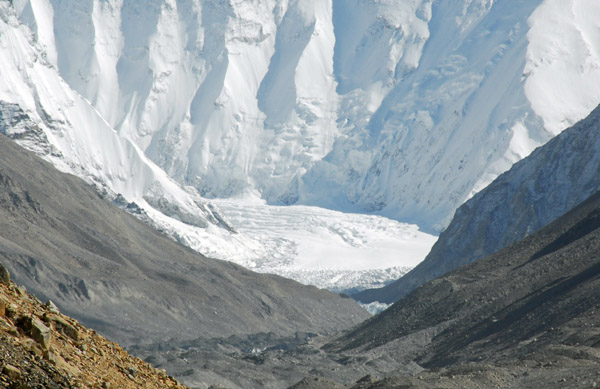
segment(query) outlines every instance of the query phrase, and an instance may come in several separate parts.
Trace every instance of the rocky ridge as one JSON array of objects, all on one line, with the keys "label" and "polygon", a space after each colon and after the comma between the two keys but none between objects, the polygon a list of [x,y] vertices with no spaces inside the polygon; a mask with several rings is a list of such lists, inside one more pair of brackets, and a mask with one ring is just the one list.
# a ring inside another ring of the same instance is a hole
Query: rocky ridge
[{"label": "rocky ridge", "polygon": [[185,388],[162,370],[155,368],[141,360],[130,355],[117,344],[109,341],[92,330],[80,325],[78,321],[61,313],[50,300],[45,305],[36,297],[27,293],[24,287],[11,283],[8,271],[0,264],[0,339],[0,387],[7,388]]},{"label": "rocky ridge", "polygon": [[545,145],[538,148],[529,156],[516,164],[507,172],[501,175],[487,187],[458,208],[448,228],[443,232],[424,261],[397,281],[383,288],[367,290],[353,296],[363,302],[379,301],[393,303],[420,285],[460,266],[497,252],[545,226],[577,205],[600,188],[600,105],[586,118],[564,131]]},{"label": "rocky ridge", "polygon": [[[597,368],[600,361],[600,296],[598,292],[600,280],[600,191],[546,227],[498,253],[459,268],[418,288],[384,312],[374,317],[325,347],[329,351],[348,352],[364,355],[386,353],[400,363],[412,361],[432,372],[460,371],[480,374],[498,367],[511,375],[496,384],[508,387],[539,387],[541,381],[550,387],[594,387],[600,379]],[[421,345],[407,354],[406,345],[415,344],[415,339],[420,339]],[[530,375],[538,375],[540,381],[535,384]],[[392,380],[382,387],[393,387]]]}]

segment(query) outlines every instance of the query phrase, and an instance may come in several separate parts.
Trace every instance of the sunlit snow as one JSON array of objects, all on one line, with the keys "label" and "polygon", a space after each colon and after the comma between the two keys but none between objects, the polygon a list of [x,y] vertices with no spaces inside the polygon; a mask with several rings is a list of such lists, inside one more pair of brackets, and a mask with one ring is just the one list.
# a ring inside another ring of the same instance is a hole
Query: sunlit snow
[{"label": "sunlit snow", "polygon": [[253,200],[246,198],[242,200],[218,200],[214,201],[236,229],[261,243],[263,249],[255,253],[251,259],[239,258],[237,262],[255,271],[279,274],[306,283],[338,291],[382,286],[386,283],[398,278],[420,262],[426,255],[437,238],[419,231],[417,226],[402,223],[379,216],[346,213],[310,206],[271,206],[258,199]]}]

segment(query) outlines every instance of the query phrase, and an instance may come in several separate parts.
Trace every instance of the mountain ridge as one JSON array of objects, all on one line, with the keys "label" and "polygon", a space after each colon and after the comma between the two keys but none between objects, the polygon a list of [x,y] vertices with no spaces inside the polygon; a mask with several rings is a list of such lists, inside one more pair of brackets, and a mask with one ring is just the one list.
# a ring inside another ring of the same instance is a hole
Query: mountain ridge
[{"label": "mountain ridge", "polygon": [[517,163],[507,172],[503,174],[459,208],[448,228],[442,233],[425,260],[403,277],[380,290],[371,289],[357,294],[355,298],[365,302],[375,301],[394,302],[421,284],[465,264],[495,252],[538,230],[563,214],[600,188],[599,176],[600,158],[600,145],[598,141],[600,132],[600,105],[587,117],[534,151],[531,155]]},{"label": "mountain ridge", "polygon": [[31,154],[3,135],[0,139],[0,214],[0,256],[15,280],[43,298],[52,300],[67,313],[126,346],[140,342],[149,342],[153,336],[193,339],[198,336],[224,336],[265,331],[282,335],[298,331],[321,332],[335,331],[369,315],[351,299],[342,299],[338,295],[276,276],[253,273],[233,263],[207,258],[171,240],[99,196],[96,192],[77,177],[55,171],[48,163]]}]

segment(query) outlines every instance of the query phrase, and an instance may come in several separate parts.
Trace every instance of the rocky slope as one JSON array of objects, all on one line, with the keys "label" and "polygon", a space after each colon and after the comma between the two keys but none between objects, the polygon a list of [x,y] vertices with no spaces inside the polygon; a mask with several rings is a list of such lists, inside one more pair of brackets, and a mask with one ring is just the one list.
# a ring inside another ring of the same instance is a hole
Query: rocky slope
[{"label": "rocky slope", "polygon": [[141,388],[184,388],[165,373],[130,355],[118,345],[105,339],[94,331],[84,327],[75,320],[62,314],[51,301],[43,305],[40,300],[26,292],[25,288],[12,283],[8,272],[0,263],[0,387],[5,388]]},{"label": "rocky slope", "polygon": [[465,264],[491,254],[521,239],[551,222],[600,189],[600,107],[597,107],[588,117],[562,133],[518,163],[459,208],[447,229],[442,233],[425,260],[410,272],[395,282],[381,289],[368,290],[355,296],[358,300],[366,302],[377,301],[392,303],[425,282]]},{"label": "rocky slope", "polygon": [[[366,321],[336,339],[315,337],[307,341],[288,342],[289,348],[269,342],[268,337],[263,337],[263,347],[252,350],[244,347],[244,339],[228,339],[216,344],[199,340],[184,346],[173,344],[167,356],[160,359],[150,349],[144,352],[145,357],[181,373],[182,380],[192,386],[218,375],[228,387],[257,386],[275,388],[297,384],[297,388],[349,387],[362,388],[486,388],[490,387],[533,388],[593,387],[600,383],[600,263],[600,191],[548,226],[498,253],[467,265],[423,285],[382,313]],[[205,369],[192,369],[203,361]]]},{"label": "rocky slope", "polygon": [[[600,191],[581,204],[548,226],[498,253],[458,269],[423,285],[382,313],[367,321],[326,347],[329,350],[371,352],[378,349],[408,357],[402,347],[419,339],[423,343],[409,358],[425,368],[434,369],[473,365],[490,364],[504,367],[529,366],[532,356],[542,356],[558,369],[571,365],[588,372],[573,378],[598,380],[597,369],[590,377],[590,372],[598,367],[600,340],[600,296],[598,292],[600,279]],[[516,388],[528,378],[514,377],[506,382]],[[551,386],[560,387],[559,376],[549,373],[557,381]],[[571,385],[581,388],[593,383],[589,382]]]},{"label": "rocky slope", "polygon": [[207,337],[254,333],[263,331],[289,335],[297,331],[327,332],[345,328],[365,318],[368,314],[351,299],[344,299],[333,293],[306,286],[280,277],[253,273],[233,264],[204,257],[168,238],[102,198],[79,178],[56,171],[52,166],[26,151],[4,136],[0,136],[0,258],[16,280],[41,298],[53,300],[65,312],[125,345],[149,342],[156,338],[192,339],[201,336]]}]

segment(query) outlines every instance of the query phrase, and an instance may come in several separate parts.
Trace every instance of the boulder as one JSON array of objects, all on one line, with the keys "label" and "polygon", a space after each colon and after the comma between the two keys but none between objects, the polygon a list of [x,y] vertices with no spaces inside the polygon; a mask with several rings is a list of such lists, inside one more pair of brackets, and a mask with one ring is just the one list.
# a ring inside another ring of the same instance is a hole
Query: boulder
[{"label": "boulder", "polygon": [[8,376],[8,378],[14,381],[19,380],[21,377],[21,371],[16,367],[12,365],[8,364],[7,364],[2,368],[2,373],[7,376]]},{"label": "boulder", "polygon": [[57,316],[52,318],[55,330],[61,333],[75,341],[79,341],[79,333],[78,329],[67,321]]},{"label": "boulder", "polygon": [[48,350],[50,346],[51,336],[51,331],[41,320],[36,317],[26,316],[22,316],[17,322],[17,326],[24,330],[26,334],[30,336],[33,339],[41,346],[43,350]]},{"label": "boulder", "polygon": [[45,305],[45,306],[49,312],[56,314],[60,313],[59,309],[58,308],[52,300],[48,300]]}]

